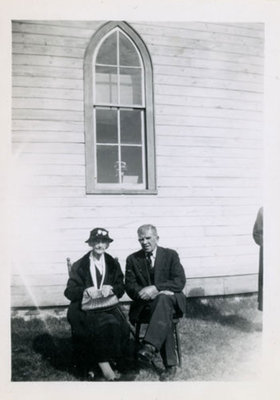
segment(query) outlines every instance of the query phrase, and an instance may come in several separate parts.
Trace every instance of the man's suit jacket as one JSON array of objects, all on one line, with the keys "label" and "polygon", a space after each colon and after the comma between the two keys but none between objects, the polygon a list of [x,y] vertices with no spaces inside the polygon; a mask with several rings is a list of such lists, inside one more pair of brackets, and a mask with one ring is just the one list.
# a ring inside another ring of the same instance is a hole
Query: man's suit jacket
[{"label": "man's suit jacket", "polygon": [[[185,285],[186,280],[184,270],[180,262],[179,257],[176,251],[167,248],[157,247],[157,251],[154,268],[154,284],[159,291],[167,290],[173,291],[176,298],[178,307],[181,313],[185,313],[186,307],[186,298],[182,291]],[[147,303],[146,301],[140,299],[139,292],[144,287],[151,285],[150,275],[148,271],[148,267],[144,251],[141,250],[128,256],[126,261],[125,288],[127,293],[133,301],[130,310],[130,320],[134,323]]]}]

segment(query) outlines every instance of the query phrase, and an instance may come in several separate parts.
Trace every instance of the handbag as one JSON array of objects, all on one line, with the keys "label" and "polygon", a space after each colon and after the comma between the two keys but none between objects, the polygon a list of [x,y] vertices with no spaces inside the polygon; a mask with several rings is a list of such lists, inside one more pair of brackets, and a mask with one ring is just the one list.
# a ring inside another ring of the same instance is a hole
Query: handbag
[{"label": "handbag", "polygon": [[84,311],[94,310],[95,311],[104,311],[115,307],[119,302],[119,300],[115,294],[110,295],[106,297],[101,296],[96,298],[92,298],[88,293],[86,290],[84,290],[81,305],[81,309]]}]

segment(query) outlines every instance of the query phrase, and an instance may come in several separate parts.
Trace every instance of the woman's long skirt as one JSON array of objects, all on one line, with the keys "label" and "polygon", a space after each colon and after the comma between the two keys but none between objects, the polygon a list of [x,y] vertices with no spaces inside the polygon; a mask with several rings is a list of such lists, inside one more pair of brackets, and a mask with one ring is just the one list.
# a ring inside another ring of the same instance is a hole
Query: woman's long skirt
[{"label": "woman's long skirt", "polygon": [[78,367],[83,366],[87,368],[94,367],[97,363],[116,360],[123,358],[128,345],[129,333],[129,328],[118,310],[116,308],[106,311],[79,311],[79,316],[75,314],[75,318],[68,318],[72,328],[72,333],[75,357]]}]

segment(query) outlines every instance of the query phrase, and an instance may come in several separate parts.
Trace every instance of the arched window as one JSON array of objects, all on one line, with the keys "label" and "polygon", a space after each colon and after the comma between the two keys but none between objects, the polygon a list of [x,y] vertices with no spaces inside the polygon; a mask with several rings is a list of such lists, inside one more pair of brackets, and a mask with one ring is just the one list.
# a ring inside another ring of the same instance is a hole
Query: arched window
[{"label": "arched window", "polygon": [[155,146],[154,129],[152,64],[147,48],[141,39],[129,25],[123,22],[109,22],[99,29],[92,38],[89,45],[85,56],[84,71],[85,109],[86,172],[86,181],[87,193],[156,193],[155,168]]}]

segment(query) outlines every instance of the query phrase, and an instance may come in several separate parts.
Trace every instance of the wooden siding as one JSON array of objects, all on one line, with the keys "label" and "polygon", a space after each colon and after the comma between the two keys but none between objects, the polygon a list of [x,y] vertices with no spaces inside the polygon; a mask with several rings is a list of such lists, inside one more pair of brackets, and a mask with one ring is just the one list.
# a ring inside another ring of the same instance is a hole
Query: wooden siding
[{"label": "wooden siding", "polygon": [[137,249],[136,229],[140,224],[150,222],[158,226],[161,245],[178,250],[188,278],[185,293],[192,296],[253,292],[257,290],[258,250],[252,239],[252,229],[257,211],[262,202],[262,180],[263,24],[238,24],[162,22],[129,22],[146,44],[153,62],[155,114],[157,181],[158,194],[149,196],[85,195],[85,163],[83,58],[91,37],[104,22],[94,21],[14,21],[12,26],[13,74],[13,145],[15,168],[13,204],[14,208],[15,244],[22,257],[13,259],[12,280],[12,306],[42,306],[68,304],[62,294],[67,280],[66,256],[75,260],[88,250],[85,240],[93,226],[105,226],[114,239],[109,252],[118,257],[124,269],[126,256]]}]

